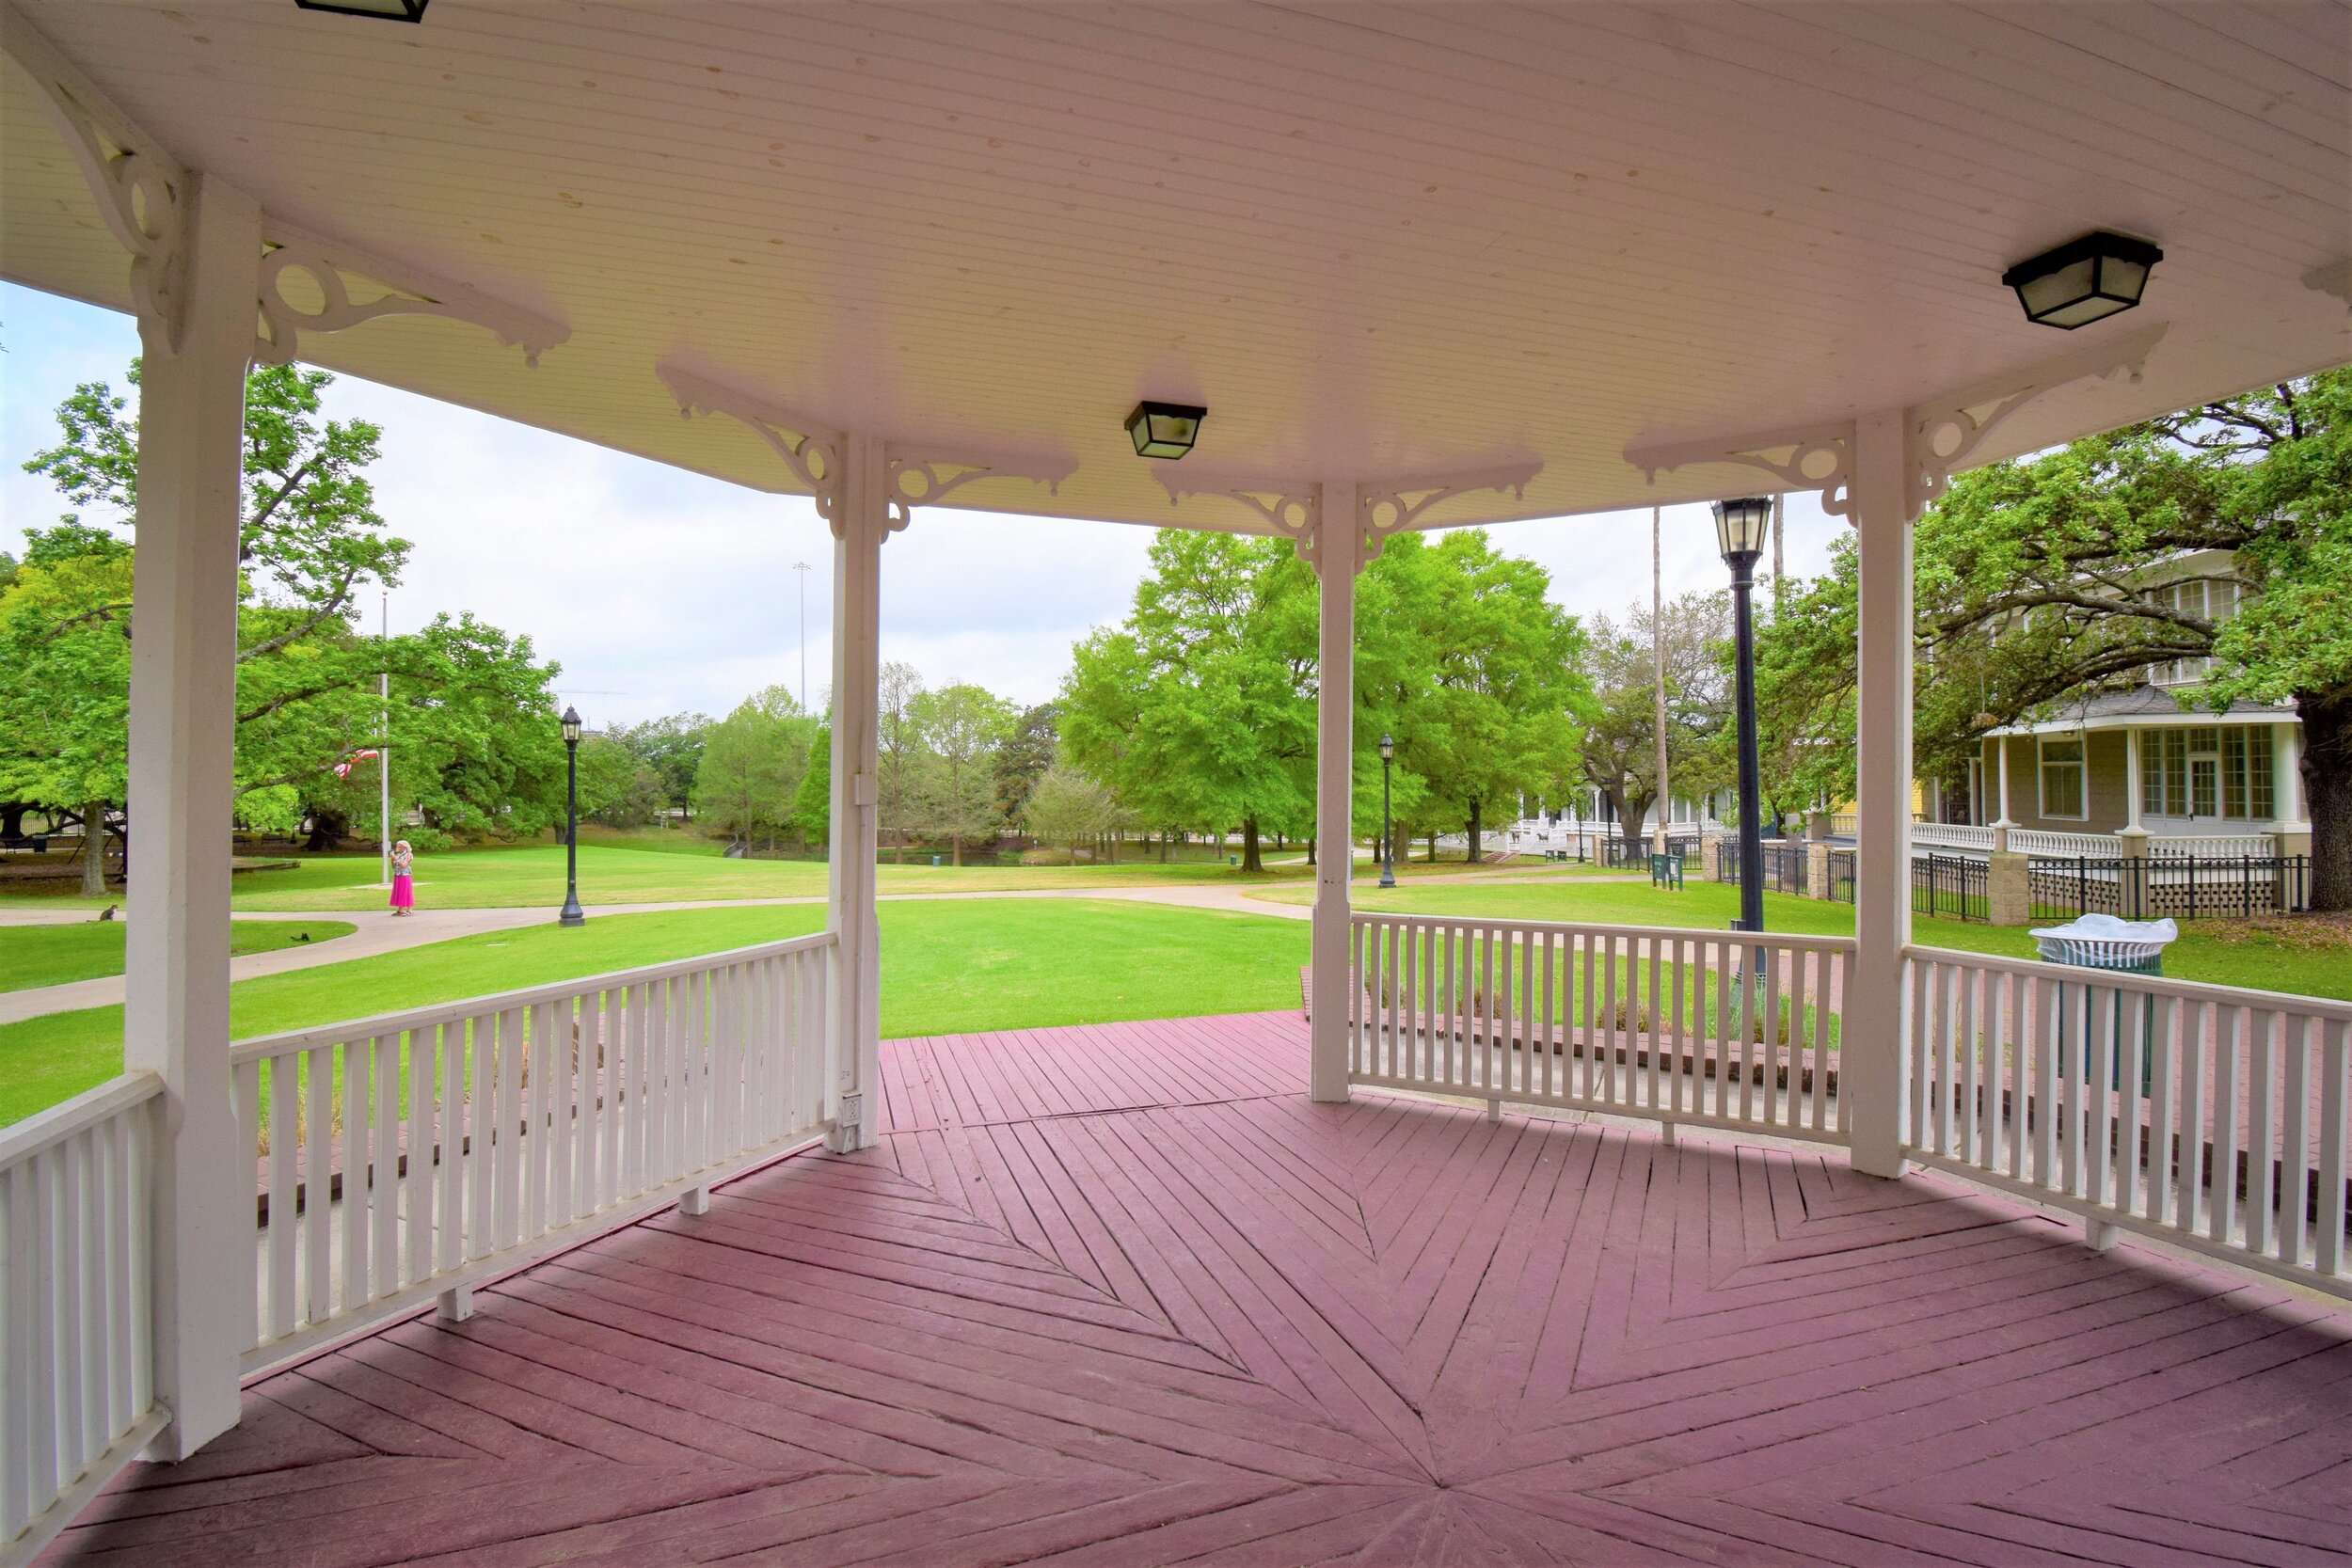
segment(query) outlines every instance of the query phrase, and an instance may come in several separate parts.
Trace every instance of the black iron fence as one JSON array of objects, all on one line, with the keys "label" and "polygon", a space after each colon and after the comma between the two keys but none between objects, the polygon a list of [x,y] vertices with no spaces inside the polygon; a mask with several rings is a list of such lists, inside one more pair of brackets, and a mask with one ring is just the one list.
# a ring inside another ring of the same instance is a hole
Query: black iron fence
[{"label": "black iron fence", "polygon": [[[1563,830],[1560,835],[1567,842],[1549,845],[1549,851],[1578,863],[1637,870],[1647,870],[1652,842],[1648,834],[1630,842],[1607,830]],[[1668,834],[1667,850],[1677,857],[1686,870],[1697,870],[1702,844],[1696,835]]]},{"label": "black iron fence", "polygon": [[[1767,891],[1803,896],[1810,895],[1809,845],[1804,840],[1769,840],[1761,843],[1762,886]],[[1740,869],[1738,839],[1726,838],[1717,841],[1715,875],[1717,881],[1738,887]],[[1848,882],[1848,896],[1851,901],[1851,874]]]},{"label": "black iron fence", "polygon": [[1960,855],[1914,855],[1912,868],[1913,911],[1915,914],[1986,922],[1990,917],[1990,866],[1987,861]]},{"label": "black iron fence", "polygon": [[2169,854],[2138,859],[2033,856],[2028,867],[2030,911],[2035,919],[2066,919],[2096,911],[2133,920],[2222,918],[2306,911],[2310,907],[2310,856],[2203,856]]}]

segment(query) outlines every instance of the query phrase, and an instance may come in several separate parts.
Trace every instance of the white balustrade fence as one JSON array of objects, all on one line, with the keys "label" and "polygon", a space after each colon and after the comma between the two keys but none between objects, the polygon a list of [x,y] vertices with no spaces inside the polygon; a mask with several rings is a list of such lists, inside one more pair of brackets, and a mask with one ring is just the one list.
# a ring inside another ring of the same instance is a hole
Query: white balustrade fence
[{"label": "white balustrade fence", "polygon": [[822,935],[250,1041],[232,1052],[239,1116],[261,1161],[261,1246],[249,1372],[572,1244],[818,1137],[831,1117],[827,1018],[835,939]]},{"label": "white balustrade fence", "polygon": [[30,1557],[165,1426],[167,1416],[153,1401],[150,1273],[155,1110],[164,1082],[154,1072],[131,1072],[0,1132],[0,1561]]},{"label": "white balustrade fence", "polygon": [[2151,856],[2191,856],[2202,858],[2268,857],[2278,853],[2278,837],[2270,833],[2227,835],[2172,835],[2152,836],[2147,843]]},{"label": "white balustrade fence", "polygon": [[2348,1118],[2347,1037],[2352,1035],[2352,1004],[1915,947],[1907,954],[1912,1029],[1908,1155],[2085,1215],[2097,1243],[2121,1227],[2342,1294],[2352,1294],[2344,1269]]},{"label": "white balustrade fence", "polygon": [[1845,1141],[1835,1088],[1838,1020],[1853,943],[1850,939],[1359,913],[1351,916],[1350,1082],[1506,1102],[1569,1106],[1675,1122],[1768,1130],[1821,1142]]},{"label": "white balustrade fence", "polygon": [[1986,826],[1922,822],[1914,824],[1911,835],[1915,848],[1949,848],[1989,853],[1994,846],[1994,830]]}]

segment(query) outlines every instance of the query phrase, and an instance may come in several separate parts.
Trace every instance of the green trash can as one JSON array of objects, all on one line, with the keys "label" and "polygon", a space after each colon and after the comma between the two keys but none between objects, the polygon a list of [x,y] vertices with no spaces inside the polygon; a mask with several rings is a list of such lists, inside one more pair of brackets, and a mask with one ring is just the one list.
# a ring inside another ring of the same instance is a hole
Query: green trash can
[{"label": "green trash can", "polygon": [[1664,887],[1678,890],[1683,886],[1682,862],[1679,856],[1672,853],[1653,854],[1649,857],[1650,879],[1654,887]]},{"label": "green trash can", "polygon": [[[2162,949],[2179,934],[2174,921],[2128,922],[2102,913],[2090,913],[2062,927],[2031,929],[2040,956],[2044,961],[2113,973],[2161,976]],[[2080,1025],[2074,1025],[2064,985],[2058,988],[2058,1008],[2061,1036],[2058,1045],[2058,1072],[2065,1075],[2069,1037],[2081,1040],[2082,1077],[2089,1082],[2096,1002],[2092,985],[2084,984]],[[2139,1092],[2144,1098],[2152,1089],[2156,998],[2143,997],[2142,1053]],[[2122,1009],[2120,1004],[2112,1011],[2110,1048],[2111,1087],[2120,1093],[2122,1057]]]}]

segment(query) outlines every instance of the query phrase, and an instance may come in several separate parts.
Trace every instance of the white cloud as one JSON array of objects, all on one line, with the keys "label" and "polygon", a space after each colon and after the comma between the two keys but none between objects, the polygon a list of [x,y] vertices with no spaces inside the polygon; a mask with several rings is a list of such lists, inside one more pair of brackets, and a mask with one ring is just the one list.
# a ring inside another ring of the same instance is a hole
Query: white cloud
[{"label": "white cloud", "polygon": [[[771,497],[348,377],[328,392],[330,415],[373,419],[384,427],[384,459],[373,471],[383,515],[416,548],[390,611],[396,631],[461,610],[532,639],[540,655],[562,663],[561,692],[596,725],[692,708],[720,714],[763,684],[801,685],[798,562],[806,561],[808,693],[819,704],[830,679],[832,539],[806,499]],[[932,684],[975,680],[1023,705],[1046,700],[1057,689],[1073,641],[1126,612],[1152,535],[1139,527],[945,511],[924,513],[883,548],[882,657],[912,662]],[[0,284],[0,430],[9,462],[0,486],[7,512],[0,548],[21,529],[48,525],[64,505],[43,481],[18,471],[25,455],[56,439],[52,409],[78,380],[119,380],[138,341],[128,318]],[[1578,615],[1615,614],[1650,594],[1650,522],[1646,512],[1505,525],[1493,531],[1499,547],[1537,560],[1550,571],[1554,597]],[[1725,582],[1705,508],[1682,506],[1665,514],[1667,594]],[[1822,571],[1837,524],[1804,495],[1791,499],[1788,556],[1792,576]]]}]

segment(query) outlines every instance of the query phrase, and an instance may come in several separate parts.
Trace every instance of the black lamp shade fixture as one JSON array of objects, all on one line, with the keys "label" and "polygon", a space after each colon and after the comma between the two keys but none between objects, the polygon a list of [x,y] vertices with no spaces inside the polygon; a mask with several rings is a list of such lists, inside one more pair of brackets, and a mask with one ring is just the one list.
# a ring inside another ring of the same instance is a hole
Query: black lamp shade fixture
[{"label": "black lamp shade fixture", "polygon": [[1146,401],[1137,404],[1124,423],[1138,456],[1167,459],[1180,459],[1192,450],[1207,411],[1205,407]]},{"label": "black lamp shade fixture", "polygon": [[1379,754],[1385,763],[1393,758],[1394,743],[1391,736],[1383,733],[1378,743]]},{"label": "black lamp shade fixture", "polygon": [[2095,231],[2009,268],[2001,281],[2015,292],[2029,321],[2069,331],[2138,305],[2153,266],[2163,259],[2163,252],[2152,243],[2106,231]]},{"label": "black lamp shade fixture", "polygon": [[429,0],[295,0],[295,5],[300,8],[360,17],[413,23],[421,22]]},{"label": "black lamp shade fixture", "polygon": [[1715,501],[1712,507],[1718,531],[1720,552],[1726,564],[1753,566],[1768,543],[1773,502],[1769,496]]},{"label": "black lamp shade fixture", "polygon": [[582,733],[582,721],[574,707],[568,705],[560,719],[563,737],[567,744],[577,744]]}]

